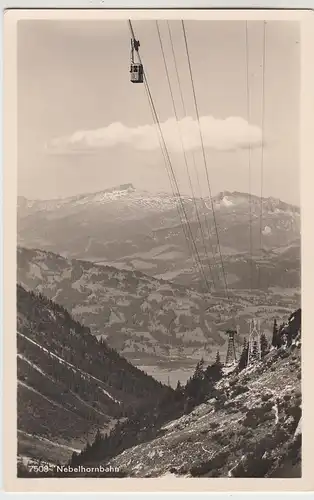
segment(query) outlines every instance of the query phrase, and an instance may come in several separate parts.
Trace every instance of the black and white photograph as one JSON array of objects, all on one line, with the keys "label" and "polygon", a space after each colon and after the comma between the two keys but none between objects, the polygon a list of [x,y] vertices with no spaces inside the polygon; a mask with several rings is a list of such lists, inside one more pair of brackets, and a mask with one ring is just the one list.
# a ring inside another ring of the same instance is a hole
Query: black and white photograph
[{"label": "black and white photograph", "polygon": [[301,22],[265,18],[203,19],[185,15],[137,18],[135,10],[129,18],[100,19],[21,19],[17,24],[17,205],[16,334],[17,356],[17,478],[302,478],[301,303],[300,100]]}]

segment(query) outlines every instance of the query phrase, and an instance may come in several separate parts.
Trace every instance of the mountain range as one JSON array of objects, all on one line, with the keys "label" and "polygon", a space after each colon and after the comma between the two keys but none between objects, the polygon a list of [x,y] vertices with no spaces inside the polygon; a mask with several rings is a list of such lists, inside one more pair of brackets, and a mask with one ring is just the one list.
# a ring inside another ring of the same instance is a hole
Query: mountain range
[{"label": "mountain range", "polygon": [[[28,200],[22,197],[18,198],[18,242],[20,246],[51,251],[66,257],[101,263],[122,269],[141,271],[148,275],[187,285],[200,285],[201,278],[191,256],[191,244],[187,243],[182,226],[192,233],[209,282],[217,288],[224,286],[219,250],[223,256],[230,286],[248,287],[247,276],[253,258],[254,266],[259,266],[259,260],[274,262],[275,256],[268,253],[275,249],[288,249],[293,245],[297,259],[300,245],[300,208],[273,198],[263,198],[239,192],[223,192],[212,198],[192,198],[188,196],[177,197],[167,193],[157,194],[136,190],[132,184],[127,184],[107,190],[57,200]],[[182,206],[189,222],[189,226],[182,219]],[[260,286],[272,286],[267,281]],[[288,286],[293,286],[296,279],[292,280]],[[254,283],[258,289],[260,284]]]}]

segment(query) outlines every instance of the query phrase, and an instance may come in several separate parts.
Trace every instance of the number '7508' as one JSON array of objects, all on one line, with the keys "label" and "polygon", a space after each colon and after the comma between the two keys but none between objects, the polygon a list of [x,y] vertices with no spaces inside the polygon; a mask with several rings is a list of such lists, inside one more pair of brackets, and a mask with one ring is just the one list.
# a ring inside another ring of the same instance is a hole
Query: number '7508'
[{"label": "number '7508'", "polygon": [[29,466],[29,471],[32,472],[38,473],[47,472],[49,471],[49,469],[48,465],[42,465],[38,466],[34,465],[30,465],[32,466]]}]

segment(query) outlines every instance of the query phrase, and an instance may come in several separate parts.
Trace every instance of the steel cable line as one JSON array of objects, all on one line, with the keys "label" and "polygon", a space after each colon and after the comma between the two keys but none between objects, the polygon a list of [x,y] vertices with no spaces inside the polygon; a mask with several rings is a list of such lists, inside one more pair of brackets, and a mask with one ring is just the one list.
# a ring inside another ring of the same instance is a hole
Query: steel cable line
[{"label": "steel cable line", "polygon": [[[214,262],[214,268],[216,268],[216,263],[213,249],[211,241],[211,233],[208,221],[205,215],[207,207],[203,198],[202,198],[200,182],[195,159],[194,153],[192,154],[193,160],[193,166],[197,181],[204,212],[204,218],[208,234],[208,241],[212,255],[212,258]],[[167,24],[169,36],[174,63],[176,75],[177,80],[179,89],[182,108],[184,116],[187,116],[186,108],[184,100],[178,68],[176,56],[173,41],[169,20]],[[202,238],[206,253],[208,261],[209,261],[209,257],[208,253],[206,249],[205,238],[199,214],[196,203],[195,206],[199,224],[202,235]],[[190,181],[190,185],[193,197],[195,197],[193,188]],[[213,272],[212,274],[212,278],[214,283]]]},{"label": "steel cable line", "polygon": [[208,171],[205,151],[202,132],[201,130],[199,113],[198,108],[195,89],[190,58],[185,27],[183,19],[181,20],[183,32],[188,63],[191,82],[195,107],[198,123],[200,137],[203,156],[205,169],[208,188],[213,216],[215,230],[216,234],[217,242],[217,246],[219,253],[222,272],[225,288],[225,293],[227,298],[230,299],[229,295],[225,271],[222,257],[217,224],[211,189]]},{"label": "steel cable line", "polygon": [[207,251],[205,239],[203,230],[198,209],[196,201],[188,164],[187,155],[185,150],[181,132],[180,131],[180,127],[178,121],[178,116],[173,93],[167,64],[160,31],[158,21],[156,21],[156,25],[158,34],[159,41],[163,58],[167,79],[171,97],[172,103],[177,125],[179,135],[186,168],[189,184],[192,194],[193,198],[193,202],[200,231],[205,255],[206,256],[210,274],[212,281],[215,287],[215,282],[213,274],[209,256]]},{"label": "steel cable line", "polygon": [[[175,192],[173,181],[167,167],[167,160],[165,152],[163,148],[159,134],[157,132],[157,135],[162,155],[165,163],[165,167],[174,198],[177,196]],[[181,219],[182,215],[180,212],[180,208],[177,203],[176,206],[178,212],[179,218],[182,228],[184,234],[187,242],[188,249],[192,257],[192,261],[194,259],[195,264],[195,260],[193,250],[191,250],[190,243],[186,230],[186,227],[184,223],[184,215],[183,220]],[[156,118],[155,118],[152,99],[150,92],[147,86],[147,82],[144,78],[144,86],[148,100],[153,119],[155,126],[157,126]],[[132,38],[135,39],[134,33],[130,20],[129,24],[131,32]],[[133,62],[133,52],[131,49],[131,59]],[[139,59],[139,53],[137,51]]]},{"label": "steel cable line", "polygon": [[[263,230],[263,192],[264,170],[264,133],[265,111],[265,74],[266,52],[266,21],[264,21],[263,26],[263,43],[262,66],[262,85],[261,112],[262,116],[261,121],[261,129],[262,133],[261,142],[261,161],[260,184],[261,184],[260,189],[260,246],[261,256],[262,258]],[[258,271],[258,275],[257,288],[259,288],[261,281],[261,269],[259,265]]]},{"label": "steel cable line", "polygon": [[[179,216],[180,223],[187,243],[188,249],[193,261],[197,269],[197,262],[195,256],[193,252],[193,247],[191,250],[191,242],[188,236],[186,226],[184,220],[184,213],[182,218],[182,210],[180,213],[180,206],[176,204],[176,206]],[[174,184],[168,169],[167,166],[167,158],[161,140],[160,135],[157,133],[159,143],[161,151],[164,161],[166,170],[174,198],[177,196],[175,192]],[[156,120],[153,109],[153,104],[151,100],[150,94],[147,87],[146,81],[144,81],[144,86],[150,107],[151,113],[152,113],[153,121],[156,127],[158,126]]]},{"label": "steel cable line", "polygon": [[[162,131],[159,119],[154,103],[149,86],[145,73],[144,74],[144,82],[146,85],[150,103],[151,103],[154,116],[160,135],[164,149],[165,154],[169,165],[172,176],[173,181],[177,191],[177,195],[179,199],[184,216],[187,224],[188,232],[191,238],[192,246],[195,253],[196,257],[199,267],[200,273],[203,278],[209,293],[211,292],[206,276],[204,272],[197,248],[195,243],[193,234],[189,223],[184,205],[181,197],[180,192],[171,161],[170,157],[165,141]],[[131,21],[129,19],[129,25],[131,33],[133,39],[135,39],[134,31],[132,25]],[[141,57],[138,51],[138,57],[141,64],[142,64]]]},{"label": "steel cable line", "polygon": [[[181,219],[181,225],[186,238],[189,250],[199,272],[203,278],[207,288],[208,292],[211,292],[209,284],[207,280],[197,248],[184,205],[182,200],[177,182],[174,171],[172,166],[170,157],[165,142],[162,132],[158,117],[146,79],[145,79],[144,83],[148,94],[149,100],[152,106],[152,110],[154,121],[157,126],[162,143],[162,150],[165,161],[166,168],[174,196],[179,199],[181,207],[181,213],[183,213],[183,223]],[[167,162],[169,164],[171,175],[167,169]],[[175,185],[177,192],[174,190],[173,185]],[[179,208],[179,216],[181,217]]]},{"label": "steel cable line", "polygon": [[[251,143],[249,139],[248,155],[249,187],[249,242],[250,264],[250,284],[251,292],[253,289],[253,253],[252,246],[253,248],[252,237],[252,206],[251,183]],[[248,32],[248,23],[246,20],[245,27],[245,50],[246,72],[246,85],[247,107],[247,118],[249,124],[250,122],[251,115],[250,96],[249,73],[249,55]]]},{"label": "steel cable line", "polygon": [[[210,183],[208,171],[205,151],[203,137],[200,124],[200,120],[195,90],[193,77],[191,64],[185,27],[183,19],[181,21],[188,63],[189,71],[191,82],[193,94],[195,109],[198,122],[200,138],[205,169],[208,188],[210,197],[210,201],[213,215],[214,225],[216,234],[217,242],[217,247],[218,247],[222,273],[225,287],[225,296],[230,303],[231,303],[231,299],[229,294],[225,271],[222,257],[217,224]],[[231,310],[230,309],[231,317],[235,331],[238,332],[238,327],[234,316],[232,312],[233,308],[231,304]]]}]

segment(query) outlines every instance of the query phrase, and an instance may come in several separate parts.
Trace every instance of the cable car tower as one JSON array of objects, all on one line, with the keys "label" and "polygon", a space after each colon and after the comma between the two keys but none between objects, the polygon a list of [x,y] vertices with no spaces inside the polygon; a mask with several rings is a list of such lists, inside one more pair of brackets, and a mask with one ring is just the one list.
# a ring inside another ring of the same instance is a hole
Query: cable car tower
[{"label": "cable car tower", "polygon": [[[142,63],[141,63],[138,51],[140,46],[140,42],[134,38],[132,38],[131,41],[131,57],[130,72],[131,78],[130,78],[132,83],[143,83],[143,75],[144,77],[143,67]],[[135,61],[135,56],[134,58],[135,52],[137,55],[137,61]]]},{"label": "cable car tower", "polygon": [[253,318],[250,322],[250,328],[248,344],[248,366],[253,363],[261,360],[261,336],[260,321]]},{"label": "cable car tower", "polygon": [[225,365],[228,366],[235,364],[237,360],[236,354],[235,341],[235,336],[238,335],[238,326],[236,330],[232,329],[227,330],[228,338],[228,343],[226,359]]}]

